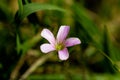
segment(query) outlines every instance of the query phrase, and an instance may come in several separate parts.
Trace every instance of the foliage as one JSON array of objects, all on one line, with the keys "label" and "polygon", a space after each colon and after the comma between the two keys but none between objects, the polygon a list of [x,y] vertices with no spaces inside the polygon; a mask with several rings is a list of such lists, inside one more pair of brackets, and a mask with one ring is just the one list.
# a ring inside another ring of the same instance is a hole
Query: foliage
[{"label": "foliage", "polygon": [[[27,78],[29,80],[39,79],[42,80],[54,79],[59,80],[86,80],[115,80],[119,79],[120,65],[120,43],[119,30],[120,22],[119,17],[120,17],[119,13],[120,5],[119,7],[120,1],[118,0],[100,0],[99,2],[94,0],[88,1],[90,0],[42,0],[37,1],[33,0],[11,0],[9,1],[5,0],[1,0],[0,3],[0,60],[0,80],[6,80],[10,79],[11,80]],[[73,36],[77,37],[81,40],[82,44],[72,47],[68,48],[70,53],[70,58],[65,61],[59,61],[56,52],[51,52],[56,54],[52,55],[42,53],[39,48],[41,44],[43,44],[46,40],[40,37],[40,33],[43,28],[48,28],[56,35],[60,25],[67,25],[71,27],[69,36]],[[14,9],[17,5],[18,9],[14,10]]]}]

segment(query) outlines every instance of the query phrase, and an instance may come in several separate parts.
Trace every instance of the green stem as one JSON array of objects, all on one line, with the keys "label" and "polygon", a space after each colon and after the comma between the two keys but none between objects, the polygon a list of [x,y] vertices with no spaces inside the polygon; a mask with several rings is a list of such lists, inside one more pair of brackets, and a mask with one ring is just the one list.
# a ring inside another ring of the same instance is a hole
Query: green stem
[{"label": "green stem", "polygon": [[32,64],[30,68],[21,76],[19,80],[25,80],[30,74],[36,70],[36,68],[37,68],[42,65],[45,61],[48,61],[46,60],[54,55],[53,53],[48,53],[50,54],[47,54],[39,58],[36,62]]}]

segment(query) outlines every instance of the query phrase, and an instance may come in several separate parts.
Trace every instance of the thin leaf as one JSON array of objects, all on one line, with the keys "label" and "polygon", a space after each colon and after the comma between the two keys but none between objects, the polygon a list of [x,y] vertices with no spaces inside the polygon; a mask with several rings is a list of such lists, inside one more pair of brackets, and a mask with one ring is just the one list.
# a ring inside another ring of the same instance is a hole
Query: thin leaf
[{"label": "thin leaf", "polygon": [[91,20],[90,15],[88,15],[88,13],[86,9],[81,6],[78,6],[78,4],[74,4],[76,5],[73,5],[73,12],[74,10],[76,20],[83,26],[78,27],[81,29],[81,27],[84,31],[84,34],[87,35],[88,35],[88,36],[91,40],[90,39],[90,44],[92,41],[93,44],[99,48],[101,48],[102,47],[100,41],[101,43],[101,34],[99,30],[98,29],[98,28],[95,23]]},{"label": "thin leaf", "polygon": [[21,47],[19,36],[17,33],[17,39],[16,37],[17,41],[16,39],[17,45],[17,52],[19,55]]},{"label": "thin leaf", "polygon": [[23,13],[23,7],[22,0],[18,0],[19,12],[18,13],[19,15]]},{"label": "thin leaf", "polygon": [[25,51],[27,51],[31,48],[38,42],[40,41],[41,37],[40,38],[40,33],[39,33],[31,39],[26,41],[22,44],[21,43],[21,48],[23,52],[22,51],[23,54],[27,52]]},{"label": "thin leaf", "polygon": [[[26,17],[29,15],[33,13],[41,10],[57,10],[58,11],[64,12],[64,9],[58,7],[53,5],[50,5],[50,4],[39,4],[39,3],[30,3],[23,6],[23,12],[21,12],[22,11],[22,8],[20,8],[20,10],[18,10],[18,12],[20,11],[21,13],[20,15],[18,14],[18,18],[20,19],[18,21],[20,20],[21,22]],[[19,3],[19,5],[22,5]],[[20,6],[21,7],[21,6]]]},{"label": "thin leaf", "polygon": [[[76,14],[76,18],[77,20],[81,25],[79,28],[83,30],[83,32],[87,38],[83,36],[85,39],[88,39],[89,36],[89,40],[87,40],[88,42],[95,46],[97,50],[99,50],[106,58],[107,59],[110,61],[110,64],[108,61],[108,64],[110,69],[108,69],[112,71],[113,67],[112,69],[111,63],[110,65],[111,62],[113,66],[114,66],[115,62],[112,60],[110,54],[111,56],[111,51],[114,50],[110,48],[110,47],[110,43],[111,45],[112,43],[109,38],[108,35],[108,33],[106,27],[105,27],[103,35],[100,34],[102,34],[98,29],[98,28],[95,24],[90,18],[88,13],[86,9],[81,6],[79,6],[76,4],[77,5],[73,5],[74,13]],[[113,49],[114,47],[115,46],[111,46]],[[116,54],[115,52],[114,55]],[[81,35],[80,33],[79,35]]]}]

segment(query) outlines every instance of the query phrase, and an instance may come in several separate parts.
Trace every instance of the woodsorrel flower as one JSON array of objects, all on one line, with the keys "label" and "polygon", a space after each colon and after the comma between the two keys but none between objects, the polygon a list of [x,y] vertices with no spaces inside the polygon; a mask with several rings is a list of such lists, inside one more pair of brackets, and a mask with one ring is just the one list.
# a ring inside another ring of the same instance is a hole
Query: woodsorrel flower
[{"label": "woodsorrel flower", "polygon": [[49,42],[50,43],[45,43],[40,46],[41,51],[44,53],[46,53],[56,50],[58,51],[59,58],[62,60],[67,60],[69,57],[69,53],[67,47],[73,46],[81,43],[81,41],[77,38],[74,37],[66,39],[67,36],[69,32],[70,28],[69,26],[61,26],[58,32],[56,39],[55,38],[51,31],[47,29],[43,29],[41,33],[41,36],[48,40]]}]

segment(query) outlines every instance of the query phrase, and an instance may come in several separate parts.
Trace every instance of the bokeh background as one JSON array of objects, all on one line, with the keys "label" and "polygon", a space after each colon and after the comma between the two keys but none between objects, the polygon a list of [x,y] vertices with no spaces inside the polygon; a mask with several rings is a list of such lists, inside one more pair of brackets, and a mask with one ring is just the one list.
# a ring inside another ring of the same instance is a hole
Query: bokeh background
[{"label": "bokeh background", "polygon": [[[0,80],[57,80],[119,80],[120,78],[120,34],[120,0],[0,0]],[[68,37],[78,37],[82,43],[73,47],[68,48],[69,50],[70,56],[68,60],[64,61],[59,60],[58,56],[56,51],[46,54],[42,53],[40,49],[40,45],[48,41],[43,38],[40,35],[42,29],[47,28],[52,31],[55,36],[58,30],[61,25],[70,25],[70,32]]]}]

